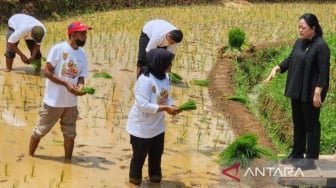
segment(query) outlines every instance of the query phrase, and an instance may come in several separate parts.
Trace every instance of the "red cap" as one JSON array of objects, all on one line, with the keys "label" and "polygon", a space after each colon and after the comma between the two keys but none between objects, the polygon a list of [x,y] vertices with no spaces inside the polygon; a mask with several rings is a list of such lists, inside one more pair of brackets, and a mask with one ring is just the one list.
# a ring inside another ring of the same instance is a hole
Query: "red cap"
[{"label": "red cap", "polygon": [[93,29],[91,27],[87,26],[82,23],[78,21],[74,21],[76,22],[72,22],[68,27],[68,35],[70,35],[75,32],[85,31]]}]

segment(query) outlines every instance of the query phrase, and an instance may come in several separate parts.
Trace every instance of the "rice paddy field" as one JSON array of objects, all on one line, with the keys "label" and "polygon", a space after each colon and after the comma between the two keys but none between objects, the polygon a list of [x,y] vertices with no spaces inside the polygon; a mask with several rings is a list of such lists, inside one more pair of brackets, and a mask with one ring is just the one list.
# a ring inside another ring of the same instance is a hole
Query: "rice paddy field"
[{"label": "rice paddy field", "polygon": [[[252,4],[241,1],[240,3],[225,3],[217,5],[187,6],[178,6],[162,8],[131,9],[119,10],[83,15],[52,22],[44,22],[48,31],[42,46],[42,52],[45,57],[53,44],[67,40],[66,29],[71,21],[79,20],[92,27],[88,34],[87,42],[84,48],[88,57],[90,74],[86,81],[86,85],[95,88],[96,94],[79,97],[80,118],[77,124],[78,135],[76,139],[73,163],[63,163],[63,138],[58,124],[41,141],[34,158],[27,156],[30,135],[37,121],[44,91],[45,78],[41,75],[34,75],[32,67],[23,64],[17,56],[11,73],[0,71],[0,187],[13,188],[30,187],[44,188],[63,187],[92,187],[96,188],[111,187],[128,187],[128,173],[130,158],[132,152],[128,133],[124,130],[128,113],[134,101],[133,89],[136,79],[136,67],[138,40],[143,24],[151,19],[160,18],[168,20],[184,31],[184,38],[176,53],[172,70],[182,76],[185,84],[172,86],[172,97],[176,104],[181,104],[190,99],[197,101],[197,110],[184,112],[174,117],[166,116],[167,125],[165,143],[165,150],[162,161],[163,181],[160,185],[154,185],[146,181],[148,179],[146,162],[143,171],[144,181],[141,187],[251,187],[248,181],[235,182],[222,175],[217,161],[219,152],[233,141],[235,137],[226,122],[224,117],[212,107],[207,88],[191,84],[192,79],[207,79],[208,73],[212,66],[216,62],[218,49],[227,44],[227,33],[231,28],[238,27],[245,31],[248,43],[261,43],[269,41],[295,40],[297,36],[297,22],[300,15],[307,12],[316,14],[325,33],[335,33],[336,29],[335,11],[336,3],[314,4],[310,3]],[[0,37],[0,52],[4,53],[6,31],[2,29]],[[98,72],[108,72],[113,79],[96,78],[92,76]],[[5,59],[1,58],[0,63],[1,69],[5,68]],[[27,52],[23,40],[19,46]]]}]

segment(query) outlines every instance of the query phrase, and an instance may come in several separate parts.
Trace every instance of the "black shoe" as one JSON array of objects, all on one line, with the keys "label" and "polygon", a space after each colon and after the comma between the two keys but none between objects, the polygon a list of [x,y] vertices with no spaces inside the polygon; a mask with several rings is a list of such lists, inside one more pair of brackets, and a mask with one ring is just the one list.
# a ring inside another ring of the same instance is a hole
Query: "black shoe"
[{"label": "black shoe", "polygon": [[129,181],[129,182],[135,185],[140,185],[142,181],[141,179],[135,178],[131,178],[130,176]]},{"label": "black shoe", "polygon": [[282,164],[291,164],[296,162],[304,158],[303,155],[290,154],[287,158],[282,159],[280,162]]},{"label": "black shoe", "polygon": [[297,169],[300,168],[302,170],[316,169],[316,168],[315,164],[314,159],[306,158],[299,160],[292,165]]},{"label": "black shoe", "polygon": [[151,178],[149,178],[151,182],[158,183],[160,183],[162,178],[161,176],[153,175],[151,176],[149,177]]}]

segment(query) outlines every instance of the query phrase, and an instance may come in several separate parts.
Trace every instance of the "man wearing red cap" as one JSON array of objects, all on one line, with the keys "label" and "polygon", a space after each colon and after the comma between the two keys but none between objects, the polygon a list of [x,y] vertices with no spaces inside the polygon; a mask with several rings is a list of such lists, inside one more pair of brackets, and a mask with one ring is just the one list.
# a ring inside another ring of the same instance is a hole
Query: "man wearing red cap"
[{"label": "man wearing red cap", "polygon": [[91,27],[87,26],[80,22],[73,22],[68,27],[68,40],[55,45],[51,49],[48,55],[44,70],[44,74],[46,78],[46,86],[43,100],[43,104],[41,108],[39,120],[34,129],[30,140],[29,151],[29,155],[33,156],[37,148],[41,138],[47,134],[59,120],[64,139],[64,148],[66,161],[71,161],[76,133],[76,121],[78,117],[77,96],[85,95],[79,90],[84,87],[84,78],[88,76],[87,58],[85,52],[82,48],[86,42],[87,32]]},{"label": "man wearing red cap", "polygon": [[[26,64],[36,62],[37,66],[35,70],[38,74],[40,72],[41,58],[42,56],[40,50],[40,46],[46,32],[46,28],[40,21],[33,17],[29,15],[23,14],[15,14],[9,18],[8,23],[8,31],[6,41],[6,53],[4,54],[6,58],[6,67],[5,71],[11,71],[13,62],[17,53],[20,57],[22,62]],[[31,53],[31,57],[29,58],[18,48],[18,44],[21,38],[24,38],[27,46]]]}]

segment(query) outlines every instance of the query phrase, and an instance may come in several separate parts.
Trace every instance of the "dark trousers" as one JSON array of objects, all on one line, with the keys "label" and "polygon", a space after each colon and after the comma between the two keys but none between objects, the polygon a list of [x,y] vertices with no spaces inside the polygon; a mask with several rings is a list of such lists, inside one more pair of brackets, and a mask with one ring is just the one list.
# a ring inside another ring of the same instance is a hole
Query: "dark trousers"
[{"label": "dark trousers", "polygon": [[145,33],[141,32],[139,40],[139,45],[138,56],[137,67],[143,67],[145,64],[146,52],[146,48],[148,43],[150,39],[149,38]]},{"label": "dark trousers", "polygon": [[163,153],[164,147],[164,133],[162,133],[152,138],[147,139],[136,137],[132,135],[130,137],[130,141],[132,145],[133,154],[131,159],[129,177],[132,178],[138,179],[142,180],[142,170],[147,154],[148,156],[148,171],[149,177],[153,176],[157,176],[162,177],[161,166],[161,158]]},{"label": "dark trousers", "polygon": [[308,102],[301,102],[300,100],[292,99],[291,101],[292,111],[292,115],[294,126],[294,135],[293,142],[294,144],[292,150],[292,154],[297,155],[302,155],[306,152],[306,158],[318,159],[319,155],[320,147],[320,141],[321,127],[319,119],[320,113],[320,109],[313,106],[312,102],[306,103]]}]

